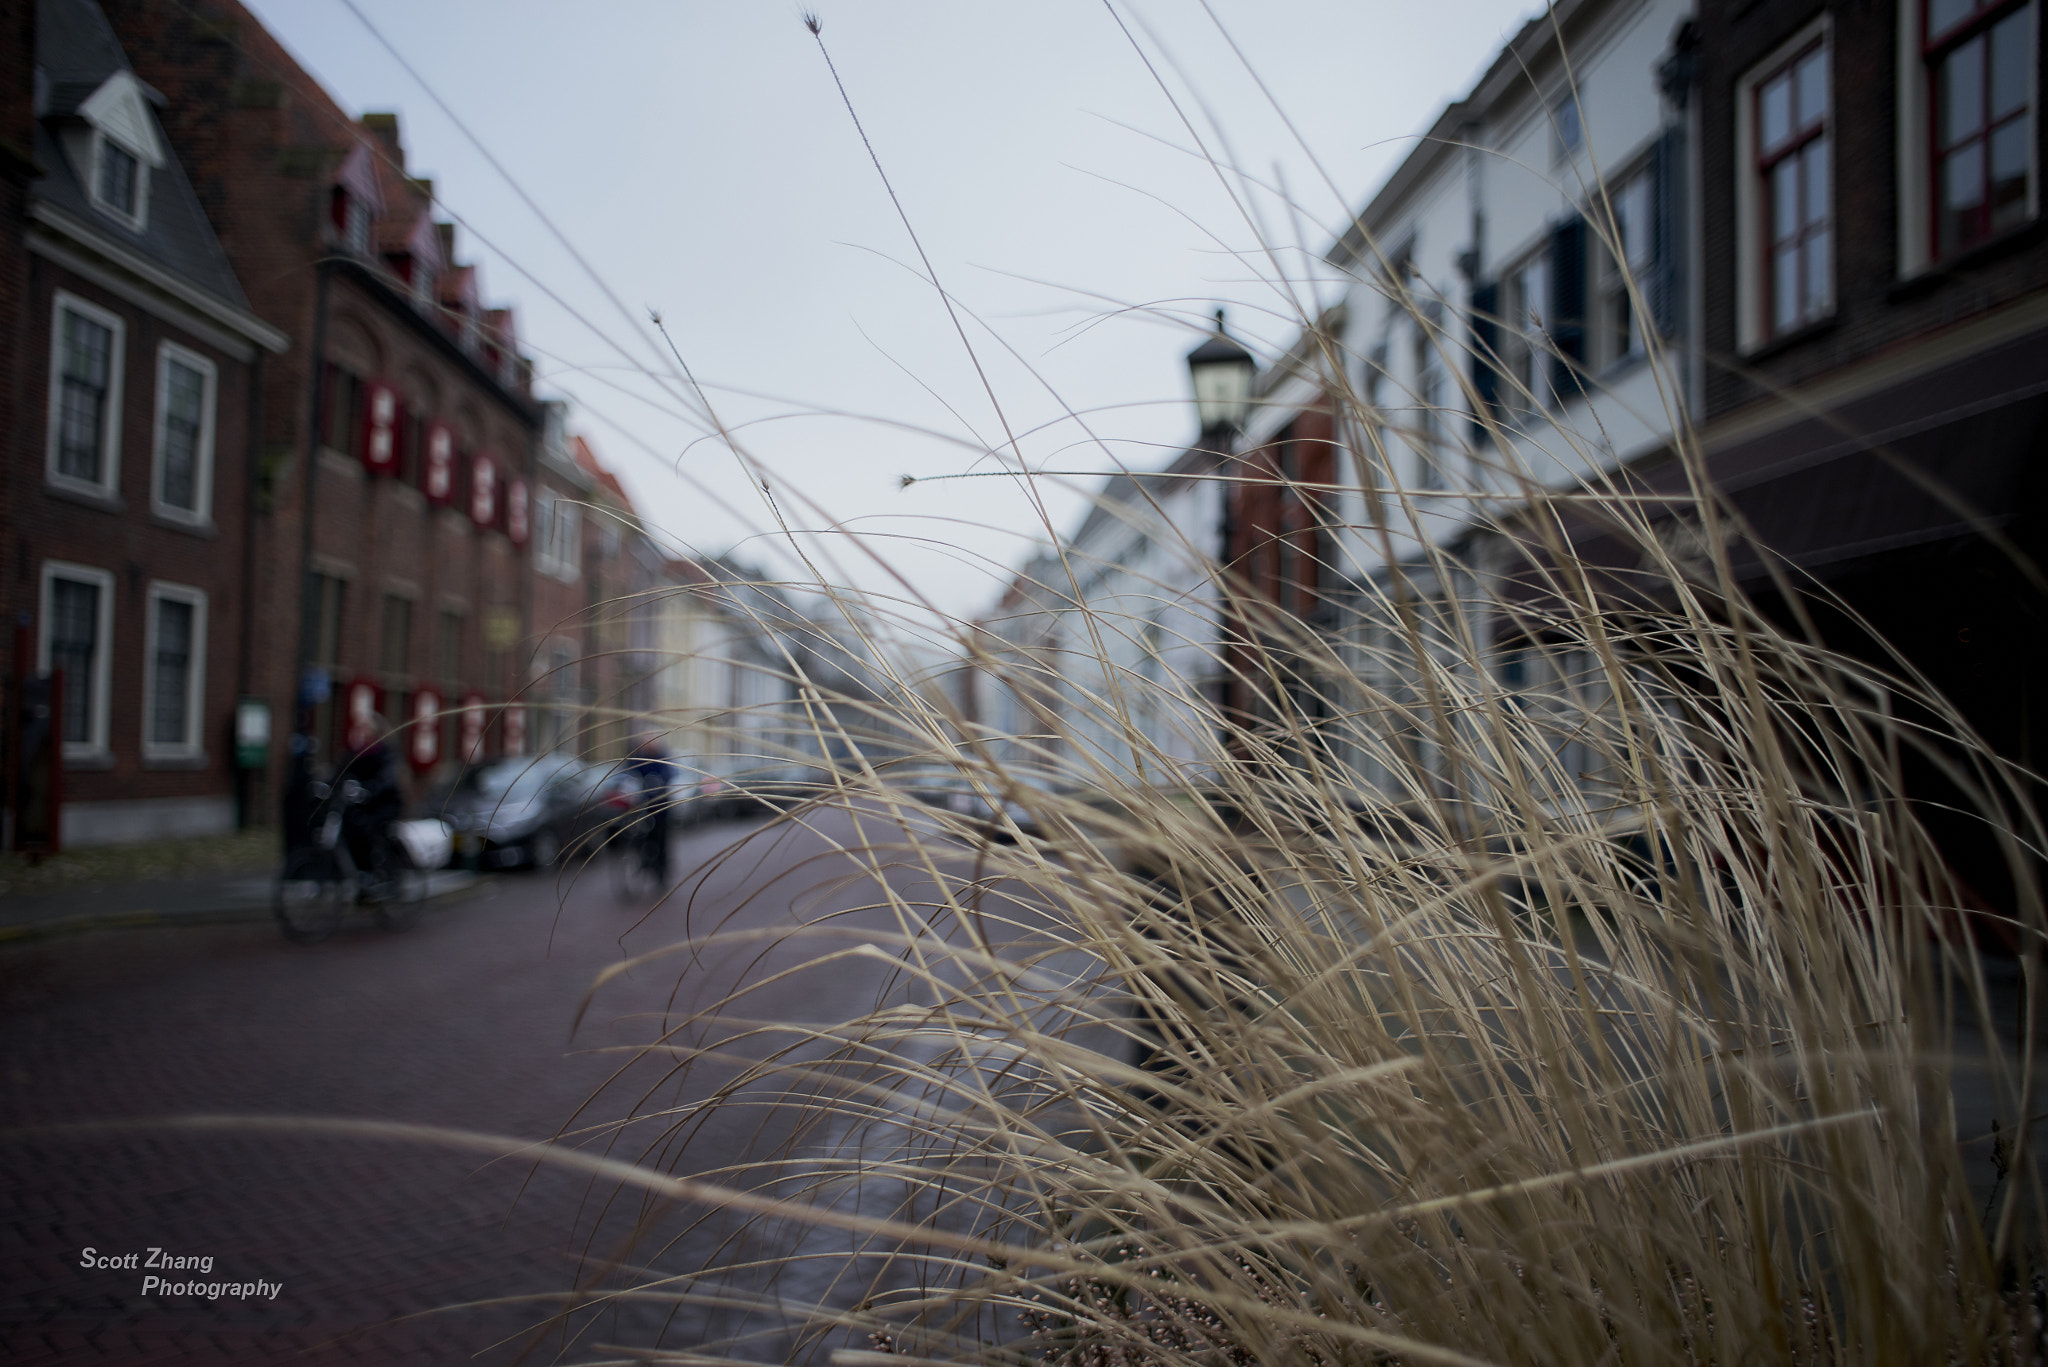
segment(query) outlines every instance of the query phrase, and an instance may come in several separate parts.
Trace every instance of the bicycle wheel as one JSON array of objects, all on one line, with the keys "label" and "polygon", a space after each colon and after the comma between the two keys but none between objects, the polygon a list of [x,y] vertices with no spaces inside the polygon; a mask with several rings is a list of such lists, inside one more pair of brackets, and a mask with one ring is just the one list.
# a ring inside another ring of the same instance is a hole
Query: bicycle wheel
[{"label": "bicycle wheel", "polygon": [[373,912],[378,925],[386,931],[397,932],[410,929],[418,920],[425,897],[428,874],[406,864],[393,869],[384,881],[385,896],[374,904]]},{"label": "bicycle wheel", "polygon": [[426,888],[426,874],[414,866],[405,851],[389,841],[380,841],[376,847],[374,870],[370,883],[373,915],[381,929],[394,932],[407,930],[417,921]]},{"label": "bicycle wheel", "polygon": [[338,926],[343,915],[345,882],[339,864],[332,851],[309,847],[291,851],[274,889],[273,909],[284,937],[295,943],[310,944],[326,939]]},{"label": "bicycle wheel", "polygon": [[615,896],[620,902],[642,902],[651,896],[653,881],[647,869],[644,831],[630,829],[615,836],[609,843],[612,885]]}]

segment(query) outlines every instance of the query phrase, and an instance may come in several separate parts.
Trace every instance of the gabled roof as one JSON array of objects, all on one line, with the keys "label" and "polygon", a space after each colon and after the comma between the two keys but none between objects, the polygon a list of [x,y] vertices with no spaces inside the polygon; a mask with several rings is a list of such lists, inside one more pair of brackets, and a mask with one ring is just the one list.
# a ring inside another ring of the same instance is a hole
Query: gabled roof
[{"label": "gabled roof", "polygon": [[571,448],[576,464],[594,479],[603,488],[613,495],[625,511],[637,519],[637,513],[631,499],[615,476],[599,461],[590,445],[581,434],[571,436]]},{"label": "gabled roof", "polygon": [[[34,152],[46,173],[31,185],[31,216],[112,260],[129,253],[223,306],[207,308],[211,315],[275,350],[282,350],[283,336],[251,315],[244,291],[158,121],[154,108],[163,97],[135,77],[111,26],[94,0],[38,0],[36,52],[39,95]],[[161,154],[154,166],[144,157],[141,172],[148,177],[146,219],[140,230],[95,208],[85,179],[90,168],[73,164],[63,131],[81,128],[86,115],[109,117],[116,107],[123,119],[144,121]]]}]

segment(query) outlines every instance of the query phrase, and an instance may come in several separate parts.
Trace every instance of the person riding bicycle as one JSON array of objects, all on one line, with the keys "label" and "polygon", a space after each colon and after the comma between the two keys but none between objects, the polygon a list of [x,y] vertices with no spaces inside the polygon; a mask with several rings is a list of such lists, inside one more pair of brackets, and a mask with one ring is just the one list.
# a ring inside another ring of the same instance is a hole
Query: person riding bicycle
[{"label": "person riding bicycle", "polygon": [[384,718],[373,713],[369,719],[370,742],[347,759],[337,776],[337,784],[352,779],[361,790],[343,811],[343,831],[357,869],[373,873],[385,870],[397,854],[392,828],[403,816],[404,796],[399,779],[397,753],[384,734],[390,729]]},{"label": "person riding bicycle", "polygon": [[640,795],[633,817],[636,835],[645,842],[645,866],[660,886],[666,886],[669,869],[669,843],[674,795],[675,767],[672,758],[654,736],[647,736],[636,746],[625,767],[638,784]]}]

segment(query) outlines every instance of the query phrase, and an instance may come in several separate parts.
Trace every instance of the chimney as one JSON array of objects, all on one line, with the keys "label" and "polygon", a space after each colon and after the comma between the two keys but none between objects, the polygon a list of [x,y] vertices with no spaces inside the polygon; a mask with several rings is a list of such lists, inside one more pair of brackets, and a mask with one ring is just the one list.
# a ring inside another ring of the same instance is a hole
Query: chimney
[{"label": "chimney", "polygon": [[402,170],[405,164],[405,154],[400,139],[398,114],[390,112],[364,113],[360,121],[367,130],[377,137],[394,164]]}]

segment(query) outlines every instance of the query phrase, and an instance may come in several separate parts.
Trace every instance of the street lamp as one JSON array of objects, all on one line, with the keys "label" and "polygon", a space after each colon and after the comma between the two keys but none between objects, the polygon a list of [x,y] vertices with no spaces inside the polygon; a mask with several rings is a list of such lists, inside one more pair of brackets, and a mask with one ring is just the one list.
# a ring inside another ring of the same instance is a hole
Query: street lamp
[{"label": "street lamp", "polygon": [[1218,429],[1241,430],[1249,411],[1252,385],[1257,366],[1253,355],[1226,334],[1224,310],[1217,309],[1215,331],[1187,356],[1201,429],[1205,433]]}]

